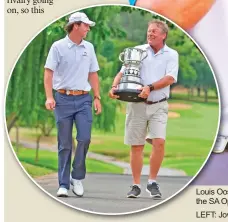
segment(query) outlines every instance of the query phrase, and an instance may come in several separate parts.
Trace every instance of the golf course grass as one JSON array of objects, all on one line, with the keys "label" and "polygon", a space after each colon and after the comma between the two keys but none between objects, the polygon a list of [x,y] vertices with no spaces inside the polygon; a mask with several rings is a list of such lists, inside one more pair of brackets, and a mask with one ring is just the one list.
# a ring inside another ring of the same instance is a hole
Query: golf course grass
[{"label": "golf course grass", "polygon": [[[211,150],[216,135],[218,124],[219,115],[218,110],[218,105],[214,103],[205,104],[205,103],[185,101],[185,104],[191,105],[190,109],[182,109],[171,110],[180,114],[180,118],[171,118],[168,120],[167,131],[166,148],[165,157],[161,167],[165,167],[179,169],[185,171],[187,175],[192,176],[196,174],[206,160]],[[90,151],[112,156],[114,156],[118,159],[129,162],[129,153],[130,147],[123,144],[124,126],[125,115],[118,115],[118,124],[116,124],[117,128],[115,133],[104,136],[101,132],[94,131],[93,136],[93,143],[91,144]],[[144,164],[149,164],[149,158],[151,150],[151,145],[146,144],[144,152]],[[183,101],[175,100],[171,100],[169,104],[173,103],[178,104],[178,103],[183,104]]]},{"label": "golf course grass", "polygon": [[[35,150],[33,149],[26,148],[20,147],[19,150],[18,157],[23,166],[29,174],[33,177],[35,177],[57,172],[58,168],[58,164],[57,153],[44,150],[40,150],[39,153],[39,159],[36,163],[35,160]],[[92,173],[116,173],[121,174],[123,173],[123,169],[119,167],[99,161],[87,158],[86,162],[87,172]]]},{"label": "golf course grass", "polygon": [[[206,160],[211,150],[217,131],[219,116],[219,111],[218,104],[214,102],[208,103],[197,102],[178,100],[170,100],[168,104],[176,104],[170,111],[180,114],[178,118],[169,118],[167,128],[167,133],[165,157],[161,167],[175,168],[186,172],[187,175],[194,176],[202,166],[202,165]],[[122,106],[118,111],[116,122],[116,127],[115,132],[104,133],[104,132],[93,129],[91,143],[89,151],[101,154],[112,156],[119,160],[129,162],[129,155],[130,147],[123,144],[124,134],[125,110],[125,104],[123,101]],[[34,152],[27,150],[23,152],[21,147],[19,150],[19,159],[26,163],[56,171],[57,169],[57,157],[56,153],[40,150],[38,163],[34,163]],[[99,172],[120,173],[123,171],[115,166],[88,159],[87,164],[88,172]],[[28,141],[35,142],[37,132],[32,129],[24,129],[20,129],[20,139]],[[56,143],[56,128],[52,132],[51,136],[43,138],[41,142],[52,145]],[[150,145],[146,144],[144,152],[144,164],[149,164],[149,160],[151,149]],[[178,109],[178,104],[185,105],[183,104],[189,105],[187,109]],[[15,137],[15,130],[12,130],[12,137]],[[74,136],[76,133],[74,129]]]}]

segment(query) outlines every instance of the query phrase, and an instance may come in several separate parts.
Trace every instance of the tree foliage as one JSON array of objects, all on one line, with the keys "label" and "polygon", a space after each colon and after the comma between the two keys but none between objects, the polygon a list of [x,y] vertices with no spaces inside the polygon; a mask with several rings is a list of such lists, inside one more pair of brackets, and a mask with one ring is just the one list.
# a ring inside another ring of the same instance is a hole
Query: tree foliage
[{"label": "tree foliage", "polygon": [[[99,72],[102,100],[103,111],[101,115],[94,117],[94,127],[107,131],[111,131],[115,130],[115,124],[116,108],[121,102],[112,100],[108,98],[108,93],[114,77],[121,67],[121,63],[118,59],[119,54],[126,48],[146,43],[146,35],[147,25],[150,20],[159,18],[158,16],[146,11],[135,8],[123,6],[100,6],[86,9],[84,11],[90,19],[95,21],[96,25],[88,35],[87,40],[93,43],[96,51],[100,68]],[[64,29],[68,16],[66,16],[53,23],[38,34],[24,51],[15,66],[10,80],[7,92],[6,109],[7,125],[9,130],[13,127],[16,122],[23,126],[40,128],[45,135],[55,124],[53,113],[45,110],[44,104],[46,99],[45,96],[43,82],[44,64],[49,50],[54,41],[58,40],[66,36]],[[216,88],[212,73],[205,59],[191,40],[180,30],[171,23],[167,22],[170,28],[167,44],[178,51],[180,58],[180,67],[178,83],[188,88],[199,87],[206,91],[211,88]]]}]

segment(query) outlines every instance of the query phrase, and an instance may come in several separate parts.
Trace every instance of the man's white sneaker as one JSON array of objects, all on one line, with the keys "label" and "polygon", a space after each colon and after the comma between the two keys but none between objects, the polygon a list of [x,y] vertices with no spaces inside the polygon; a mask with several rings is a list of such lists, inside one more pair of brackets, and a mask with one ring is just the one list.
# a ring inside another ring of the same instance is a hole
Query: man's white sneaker
[{"label": "man's white sneaker", "polygon": [[217,138],[216,142],[214,146],[213,151],[215,153],[222,153],[225,149],[228,141],[228,137],[223,136],[219,135]]},{"label": "man's white sneaker", "polygon": [[72,178],[71,181],[71,185],[72,183],[73,188],[72,190],[74,194],[80,197],[83,196],[84,192],[84,190],[81,180],[77,180]]},{"label": "man's white sneaker", "polygon": [[60,197],[68,197],[68,190],[66,188],[60,187],[57,192],[57,196]]}]

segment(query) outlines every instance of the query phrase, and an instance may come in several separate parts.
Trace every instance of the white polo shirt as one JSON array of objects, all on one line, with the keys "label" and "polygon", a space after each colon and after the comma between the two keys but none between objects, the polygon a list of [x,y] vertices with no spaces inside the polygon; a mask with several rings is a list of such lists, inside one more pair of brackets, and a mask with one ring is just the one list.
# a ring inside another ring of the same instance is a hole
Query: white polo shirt
[{"label": "white polo shirt", "polygon": [[78,45],[71,41],[67,35],[66,37],[58,41],[54,42],[50,49],[46,62],[45,67],[54,71],[53,76],[53,89],[58,90],[58,89],[81,90],[90,91],[91,87],[88,81],[88,77],[90,72],[96,72],[99,70],[99,66],[97,60],[93,45],[89,42],[84,40]]},{"label": "white polo shirt", "polygon": [[[146,45],[136,46],[136,47],[147,51],[148,55],[143,61],[141,66],[140,75],[142,79],[142,84],[147,85],[152,84],[157,81],[168,75],[173,77],[176,83],[177,81],[178,72],[179,66],[179,57],[177,52],[166,45],[160,50],[155,54],[154,53],[153,49],[151,48],[149,44],[144,44]],[[152,91],[149,96],[147,100],[150,101],[156,101],[160,100],[164,98],[169,98],[170,90],[170,86],[167,86],[167,87],[157,90]],[[119,72],[124,73],[125,69],[124,65]]]}]

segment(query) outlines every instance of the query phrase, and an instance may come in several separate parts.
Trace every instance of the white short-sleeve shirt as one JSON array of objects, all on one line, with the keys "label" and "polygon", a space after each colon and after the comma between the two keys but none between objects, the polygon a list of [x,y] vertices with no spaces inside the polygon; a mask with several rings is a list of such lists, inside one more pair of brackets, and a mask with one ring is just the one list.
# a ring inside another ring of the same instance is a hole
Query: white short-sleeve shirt
[{"label": "white short-sleeve shirt", "polygon": [[[146,45],[136,46],[136,47],[147,51],[148,55],[142,62],[142,65],[140,71],[140,75],[142,79],[142,84],[147,85],[152,84],[157,81],[168,75],[173,77],[176,83],[177,81],[179,65],[179,57],[177,52],[166,45],[160,50],[155,54],[154,53],[153,49],[151,48],[149,44],[144,44]],[[152,91],[149,96],[147,100],[150,101],[156,101],[160,100],[164,98],[169,98],[170,90],[170,86],[167,86],[167,87],[157,90]],[[125,68],[123,65],[120,72],[124,73]]]},{"label": "white short-sleeve shirt", "polygon": [[66,37],[58,41],[54,42],[50,49],[48,56],[46,61],[45,68],[51,69],[54,73],[53,74],[53,89],[58,90],[58,89],[81,90],[90,91],[91,87],[88,80],[89,73],[98,71],[99,67],[95,52],[93,45],[89,42],[84,40],[78,45],[71,41],[67,35]]}]

